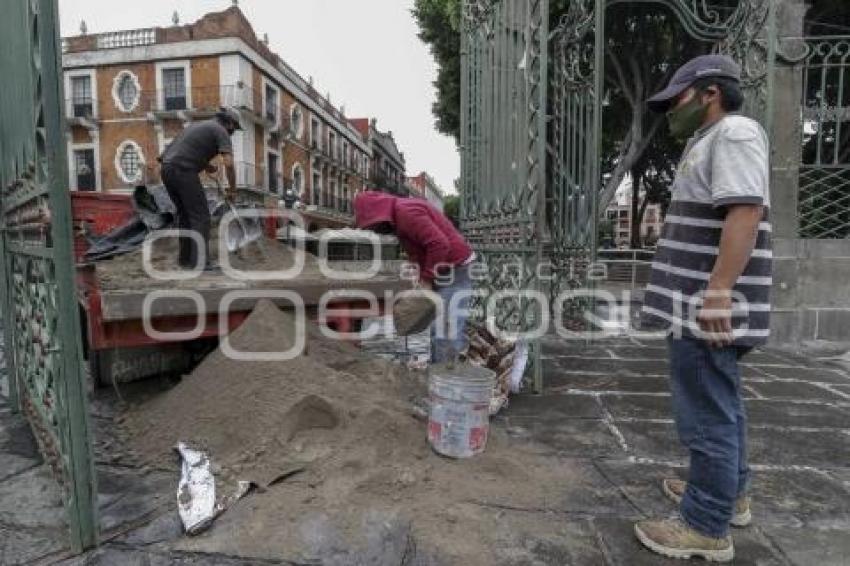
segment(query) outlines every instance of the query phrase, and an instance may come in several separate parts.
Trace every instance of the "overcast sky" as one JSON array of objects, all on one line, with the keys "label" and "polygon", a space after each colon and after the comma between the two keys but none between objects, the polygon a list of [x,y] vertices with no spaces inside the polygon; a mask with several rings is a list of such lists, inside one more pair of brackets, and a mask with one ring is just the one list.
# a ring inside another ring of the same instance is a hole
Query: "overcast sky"
[{"label": "overcast sky", "polygon": [[[424,170],[429,172],[445,190],[453,191],[453,180],[459,176],[459,157],[454,140],[435,131],[431,107],[436,93],[432,83],[436,76],[436,66],[426,46],[416,37],[417,27],[410,11],[414,0],[240,0],[239,4],[260,38],[267,32],[271,48],[306,78],[313,75],[318,92],[329,93],[334,106],[344,105],[348,117],[377,117],[380,130],[391,130],[406,158],[408,175],[414,175]],[[59,0],[62,36],[79,34],[80,20],[85,20],[89,33],[170,25],[175,9],[183,23],[193,22],[207,12],[224,9],[232,4],[232,0],[145,0],[117,3],[113,0]]]}]

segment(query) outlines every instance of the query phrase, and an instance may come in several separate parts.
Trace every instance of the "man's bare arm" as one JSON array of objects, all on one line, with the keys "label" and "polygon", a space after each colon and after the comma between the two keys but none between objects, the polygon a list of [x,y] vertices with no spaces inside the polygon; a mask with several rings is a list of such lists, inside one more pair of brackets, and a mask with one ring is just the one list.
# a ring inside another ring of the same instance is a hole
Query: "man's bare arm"
[{"label": "man's bare arm", "polygon": [[232,154],[226,153],[221,155],[222,160],[229,186],[229,193],[232,199],[236,197],[236,176],[234,163]]},{"label": "man's bare arm", "polygon": [[719,346],[732,342],[731,308],[732,304],[731,292],[746,267],[752,255],[764,209],[763,205],[738,204],[729,206],[722,230],[718,256],[711,274],[703,306],[698,318],[701,328],[709,334],[708,339],[711,344]]}]

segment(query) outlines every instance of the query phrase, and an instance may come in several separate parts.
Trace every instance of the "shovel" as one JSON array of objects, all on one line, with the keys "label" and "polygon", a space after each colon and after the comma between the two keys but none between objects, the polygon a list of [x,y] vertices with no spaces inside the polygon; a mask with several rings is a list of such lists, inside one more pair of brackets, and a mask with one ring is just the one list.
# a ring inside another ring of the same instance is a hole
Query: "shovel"
[{"label": "shovel", "polygon": [[265,247],[262,241],[263,232],[259,221],[256,217],[252,218],[245,218],[240,212],[225,195],[220,182],[217,178],[218,189],[226,208],[232,213],[235,218],[236,222],[229,222],[227,232],[223,235],[227,249],[231,253],[236,252],[244,248],[252,242],[257,242],[260,249],[264,256],[266,255]]}]

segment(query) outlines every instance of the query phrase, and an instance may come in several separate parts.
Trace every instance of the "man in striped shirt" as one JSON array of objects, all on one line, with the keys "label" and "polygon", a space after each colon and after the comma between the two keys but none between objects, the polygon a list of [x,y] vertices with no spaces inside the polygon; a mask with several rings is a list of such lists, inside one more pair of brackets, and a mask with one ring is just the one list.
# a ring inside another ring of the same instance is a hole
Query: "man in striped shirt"
[{"label": "man in striped shirt", "polygon": [[674,74],[669,86],[649,100],[651,110],[667,113],[672,135],[687,142],[672,188],[672,197],[646,293],[643,314],[644,327],[666,329],[668,338],[673,410],[680,439],[690,452],[689,480],[667,479],[662,482],[662,492],[680,505],[680,518],[661,521],[641,521],[634,528],[642,544],[659,553],[678,558],[698,556],[717,561],[733,560],[734,550],[728,526],[746,526],[750,521],[745,411],[742,400],[738,359],[754,346],[764,343],[768,337],[772,262],[770,242],[768,139],[760,124],[737,113],[744,101],[740,85],[740,68],[732,59],[719,55],[704,55],[688,62]]}]

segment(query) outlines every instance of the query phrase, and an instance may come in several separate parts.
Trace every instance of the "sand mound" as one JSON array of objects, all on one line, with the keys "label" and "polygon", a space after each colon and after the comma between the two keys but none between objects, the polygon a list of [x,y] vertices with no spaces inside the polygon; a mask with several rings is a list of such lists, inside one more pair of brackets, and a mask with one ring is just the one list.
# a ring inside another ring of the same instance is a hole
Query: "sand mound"
[{"label": "sand mound", "polygon": [[[143,459],[158,465],[169,466],[175,463],[172,447],[180,440],[207,450],[226,474],[264,484],[275,478],[278,470],[287,468],[293,460],[303,458],[289,445],[303,434],[316,431],[320,434],[349,426],[356,405],[368,412],[383,404],[392,405],[404,386],[413,387],[415,383],[401,384],[391,363],[361,355],[353,346],[325,339],[313,325],[308,332],[307,353],[288,361],[240,361],[229,358],[221,348],[211,354],[174,389],[146,404],[131,410],[124,422],[133,446]],[[288,351],[293,347],[297,330],[294,316],[279,309],[271,302],[261,301],[246,322],[228,337],[229,344],[235,351],[261,353]],[[413,420],[399,409],[393,419]],[[335,435],[340,441],[343,435],[337,430]],[[340,444],[332,438],[331,446]]]},{"label": "sand mound", "polygon": [[[323,279],[317,258],[311,254],[292,248],[274,239],[263,237],[259,243],[252,243],[235,253],[228,254],[230,265],[237,270],[263,272],[288,270],[295,265],[297,261],[303,261],[303,277],[313,279]],[[162,281],[150,278],[144,269],[142,248],[129,253],[96,263],[97,274],[103,288],[114,289],[156,287],[169,287],[185,285],[193,286],[197,284],[193,279],[187,282]],[[163,271],[177,270],[178,242],[177,238],[161,238],[153,244],[151,262],[156,270]],[[219,253],[218,228],[214,227],[211,234],[210,249],[211,260],[222,263]]]},{"label": "sand mound", "polygon": [[[226,553],[247,552],[259,558],[337,564],[388,563],[384,558],[371,558],[369,547],[383,552],[390,543],[438,550],[448,564],[495,564],[507,534],[499,518],[504,509],[546,509],[559,504],[563,483],[576,486],[588,480],[570,473],[559,458],[524,441],[513,441],[501,427],[493,428],[486,452],[467,461],[452,461],[433,454],[426,440],[426,423],[414,418],[409,399],[425,395],[424,376],[359,353],[354,347],[324,338],[314,326],[308,329],[307,353],[287,362],[248,362],[231,360],[219,349],[173,389],[128,411],[121,426],[138,458],[154,466],[172,469],[177,482],[177,458],[172,448],[178,440],[209,451],[219,487],[226,489],[236,480],[250,480],[268,489],[230,508],[205,536],[183,539],[178,546],[184,550]],[[244,351],[269,351],[293,344],[294,317],[263,300],[244,324],[229,336],[234,347]]]}]

